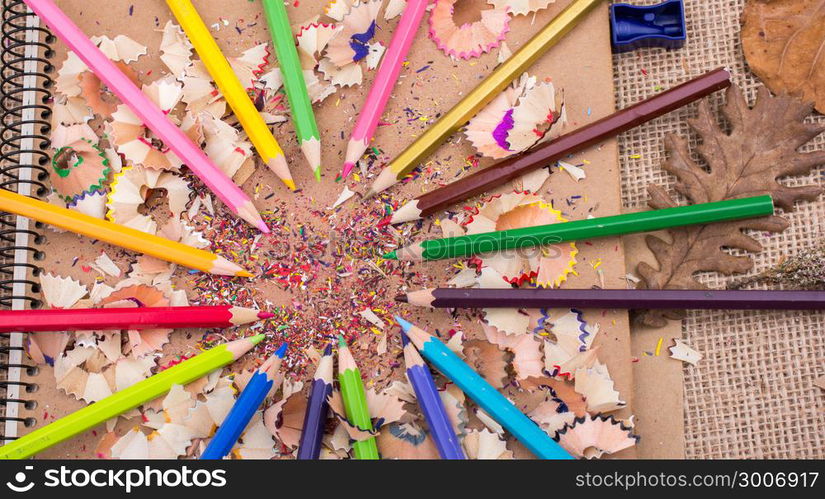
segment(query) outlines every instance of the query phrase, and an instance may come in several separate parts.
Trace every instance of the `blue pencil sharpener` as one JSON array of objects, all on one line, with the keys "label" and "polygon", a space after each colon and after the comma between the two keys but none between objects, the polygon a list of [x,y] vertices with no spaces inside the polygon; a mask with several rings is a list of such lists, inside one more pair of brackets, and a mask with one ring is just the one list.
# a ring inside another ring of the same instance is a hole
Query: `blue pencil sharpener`
[{"label": "blue pencil sharpener", "polygon": [[659,4],[648,6],[636,6],[622,3],[612,4],[610,8],[612,52],[617,53],[629,51],[644,47],[659,47],[669,49],[681,48],[685,44],[686,34],[683,0],[669,0]]}]

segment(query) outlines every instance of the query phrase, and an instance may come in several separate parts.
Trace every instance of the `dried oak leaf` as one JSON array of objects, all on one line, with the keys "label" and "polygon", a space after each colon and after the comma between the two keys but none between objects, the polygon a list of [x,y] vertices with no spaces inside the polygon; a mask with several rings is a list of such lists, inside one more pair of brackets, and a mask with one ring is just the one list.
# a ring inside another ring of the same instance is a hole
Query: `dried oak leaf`
[{"label": "dried oak leaf", "polygon": [[818,112],[825,113],[825,0],[749,0],[743,12],[741,37],[745,56],[750,67],[773,92],[797,94],[807,101],[813,101]]},{"label": "dried oak leaf", "polygon": [[[678,178],[674,189],[694,203],[700,203],[767,194],[772,196],[776,205],[790,212],[797,200],[814,200],[822,190],[814,185],[791,187],[778,183],[777,178],[808,173],[812,167],[825,162],[825,150],[801,154],[797,149],[825,130],[825,126],[802,122],[813,106],[786,95],[772,96],[766,88],[760,87],[753,109],[749,108],[740,89],[732,85],[728,90],[722,111],[730,126],[729,134],[721,127],[707,100],[700,101],[697,117],[687,121],[703,141],[697,149],[708,165],[707,170],[691,159],[687,139],[669,134],[664,141],[669,158],[662,167]],[[641,262],[636,269],[643,279],[638,286],[653,289],[701,289],[705,287],[693,277],[698,272],[713,271],[727,274],[747,272],[753,265],[750,255],[736,256],[726,253],[725,248],[735,248],[752,252],[761,252],[761,244],[741,231],[748,229],[761,231],[780,232],[788,227],[788,221],[778,216],[688,227],[669,230],[672,243],[651,235],[645,240],[658,261],[658,269]],[[637,317],[646,325],[660,327],[669,319],[678,319],[683,316],[677,311],[647,311]],[[661,186],[649,185],[650,207],[657,209],[672,207],[677,204]]]}]

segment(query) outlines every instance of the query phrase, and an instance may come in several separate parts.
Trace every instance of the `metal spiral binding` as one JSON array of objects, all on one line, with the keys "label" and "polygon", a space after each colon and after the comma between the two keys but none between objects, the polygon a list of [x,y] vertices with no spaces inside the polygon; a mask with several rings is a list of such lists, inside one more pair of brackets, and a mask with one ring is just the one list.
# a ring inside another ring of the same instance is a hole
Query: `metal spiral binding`
[{"label": "metal spiral binding", "polygon": [[[30,191],[41,197],[49,191],[45,183],[48,177],[50,120],[51,112],[50,108],[52,80],[48,75],[55,70],[49,59],[55,54],[49,45],[54,42],[54,36],[44,27],[27,25],[27,21],[32,14],[22,0],[2,0],[2,22],[0,26],[2,53],[0,60],[0,87],[2,94],[0,101],[0,187],[19,193],[21,185],[28,184]],[[36,245],[44,243],[44,236],[33,230],[19,230],[13,216],[0,216],[0,307],[11,307],[13,300],[25,300],[32,309],[40,306],[40,301],[32,296],[14,296],[14,287],[24,286],[34,294],[39,292],[39,285],[35,280],[15,278],[15,269],[26,268],[29,275],[36,277],[41,270],[33,262],[43,258],[43,253],[35,247],[17,245],[17,236],[25,232]],[[37,390],[37,384],[0,379],[0,405],[12,403],[22,404],[26,409],[33,409],[36,402],[22,398]],[[37,367],[0,362],[0,371],[23,368],[30,377],[37,373]],[[11,417],[0,415],[0,422],[14,421],[30,427],[37,422],[31,417]],[[0,346],[0,359],[19,354],[22,349],[18,346]],[[26,251],[30,257],[25,264],[15,263],[15,252]],[[8,389],[14,385],[20,390],[19,398],[8,398]],[[37,41],[28,40],[33,30],[38,31]],[[34,103],[27,102],[26,95],[31,95],[35,95]],[[34,44],[38,49],[34,58],[30,54]],[[28,164],[22,163],[27,156],[35,159]],[[23,142],[32,143],[35,147],[23,148]],[[40,84],[28,85],[33,79]],[[32,175],[20,175],[25,170]]]}]

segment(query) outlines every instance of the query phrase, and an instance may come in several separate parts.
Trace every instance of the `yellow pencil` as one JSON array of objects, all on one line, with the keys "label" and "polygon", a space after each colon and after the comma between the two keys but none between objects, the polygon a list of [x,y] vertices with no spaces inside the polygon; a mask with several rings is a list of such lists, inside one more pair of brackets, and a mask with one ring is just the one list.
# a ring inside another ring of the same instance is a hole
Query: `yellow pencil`
[{"label": "yellow pencil", "polygon": [[367,193],[367,198],[385,190],[406,176],[430,155],[450,136],[457,131],[486,105],[506,88],[511,82],[525,71],[546,51],[564,36],[596,6],[603,0],[575,0],[544,27],[457,104],[393,160],[378,176]]},{"label": "yellow pencil", "polygon": [[166,0],[170,9],[184,30],[210,75],[230,106],[264,162],[269,166],[289,189],[295,190],[295,185],[282,150],[269,128],[255,107],[247,93],[193,5],[190,0]]},{"label": "yellow pencil", "polygon": [[190,247],[183,244],[103,220],[2,189],[0,189],[0,210],[22,216],[84,236],[191,268],[215,274],[248,277],[253,276],[237,265],[219,256],[207,251]]}]

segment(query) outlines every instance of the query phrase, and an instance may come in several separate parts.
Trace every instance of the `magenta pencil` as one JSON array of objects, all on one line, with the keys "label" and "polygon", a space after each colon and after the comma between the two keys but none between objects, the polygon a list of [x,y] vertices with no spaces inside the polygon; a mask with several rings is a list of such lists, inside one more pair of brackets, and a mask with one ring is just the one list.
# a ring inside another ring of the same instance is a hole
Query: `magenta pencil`
[{"label": "magenta pencil", "polygon": [[354,128],[346,151],[345,162],[341,175],[342,180],[348,176],[357,162],[367,149],[374,134],[381,116],[399,76],[401,68],[419,27],[429,0],[408,0],[404,11],[385,55],[379,67],[374,81]]},{"label": "magenta pencil", "polygon": [[234,182],[211,162],[199,147],[195,144],[119,69],[102,52],[52,0],[25,0],[26,4],[47,24],[54,34],[62,40],[107,86],[123,103],[127,104],[137,117],[163,141],[204,183],[207,187],[221,199],[232,212],[264,232],[270,232],[250,199]]}]

